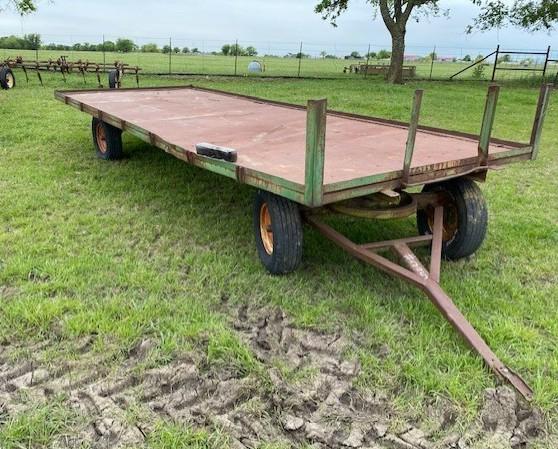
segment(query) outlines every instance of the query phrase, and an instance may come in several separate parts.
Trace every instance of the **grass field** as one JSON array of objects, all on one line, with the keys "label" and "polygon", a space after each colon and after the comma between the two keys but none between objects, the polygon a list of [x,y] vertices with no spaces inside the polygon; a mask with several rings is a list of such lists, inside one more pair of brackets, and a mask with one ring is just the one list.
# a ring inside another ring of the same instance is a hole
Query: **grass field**
[{"label": "grass field", "polygon": [[[172,54],[171,70],[175,73],[214,74],[231,75],[235,73],[235,58],[231,56],[204,54],[196,55]],[[300,63],[300,75],[304,77],[334,77],[356,79],[363,77],[363,74],[343,74],[343,68],[352,64],[366,63],[366,60],[325,59],[321,58],[305,58]],[[145,73],[168,73],[169,67],[169,56],[161,53],[114,53],[106,52],[105,59],[107,63],[118,61],[141,67]],[[295,58],[285,58],[272,56],[248,57],[238,57],[236,73],[240,75],[246,74],[248,63],[255,59],[265,63],[265,76],[298,76],[299,60]],[[446,62],[436,61],[432,67],[432,79],[447,79],[471,63],[465,62]],[[103,62],[103,54],[99,52],[73,51],[64,52],[70,61],[85,60],[92,62]],[[520,79],[528,79],[539,76],[541,72],[517,71],[498,71],[497,80]],[[14,50],[0,49],[0,61],[20,55],[26,59],[35,60],[37,56],[35,52],[30,50]],[[417,78],[422,79],[430,77],[431,61],[408,62],[407,64],[416,66]],[[60,51],[40,50],[38,55],[39,60],[58,59],[61,55]],[[484,79],[490,79],[492,75],[492,65],[486,65],[480,77]],[[549,77],[554,77],[558,69],[557,63],[550,63],[548,70]],[[457,77],[461,79],[472,79],[474,73],[470,70]],[[371,64],[389,64],[389,60],[370,61]],[[532,68],[542,69],[542,61],[537,65],[533,64]],[[299,49],[292,49],[295,54]]]},{"label": "grass field", "polygon": [[[394,422],[421,422],[433,404],[450,403],[458,418],[437,437],[466,428],[477,418],[485,390],[498,382],[420,292],[348,257],[310,229],[305,232],[304,261],[300,271],[286,277],[267,276],[257,259],[251,225],[252,189],[189,166],[131,136],[124,136],[127,158],[114,164],[96,160],[91,141],[90,117],[53,100],[53,88],[82,87],[82,80],[73,75],[65,86],[56,75],[49,74],[42,89],[36,81],[0,95],[0,362],[16,364],[31,360],[50,367],[68,362],[82,363],[81,343],[89,339],[85,370],[118,370],[147,338],[150,343],[149,356],[132,369],[137,373],[178,362],[184,353],[198,353],[197,363],[205,368],[232,371],[237,377],[256,380],[263,390],[269,382],[268,362],[262,360],[231,323],[231,314],[245,304],[258,309],[277,306],[300,328],[315,332],[338,333],[353,342],[343,356],[358,359],[361,369],[354,381],[359,391],[382,391],[392,408]],[[489,234],[483,247],[472,259],[442,265],[442,285],[503,361],[521,373],[535,390],[535,405],[544,412],[547,434],[538,447],[551,447],[558,434],[558,223],[558,108],[553,100],[548,113],[539,160],[489,173],[488,183],[481,185],[490,209]],[[415,82],[396,87],[369,80],[267,80],[220,78],[166,79],[143,77],[142,86],[189,83],[302,104],[309,98],[328,97],[330,108],[408,121],[414,88],[425,88],[421,123],[478,133],[486,90],[485,84]],[[17,413],[4,417],[0,392],[0,448],[45,447],[83,425],[63,394],[35,404],[32,397],[18,397]],[[494,136],[528,142],[538,90],[518,84],[502,89]],[[145,447],[222,447],[221,434],[184,426],[179,422],[159,419],[146,437]],[[336,226],[357,240],[380,240],[414,233],[415,219],[378,223],[335,218]],[[125,404],[125,418],[138,423],[145,410]],[[294,383],[301,373],[292,373],[278,362],[272,365]]]}]

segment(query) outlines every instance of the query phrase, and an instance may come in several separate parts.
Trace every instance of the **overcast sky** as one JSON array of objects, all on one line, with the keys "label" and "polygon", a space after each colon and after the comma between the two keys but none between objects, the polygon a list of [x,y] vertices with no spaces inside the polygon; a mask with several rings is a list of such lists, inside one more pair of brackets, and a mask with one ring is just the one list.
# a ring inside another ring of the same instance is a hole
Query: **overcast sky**
[{"label": "overcast sky", "polygon": [[[128,0],[40,0],[39,12],[22,19],[18,15],[8,11],[0,12],[0,35],[39,32],[45,42],[69,43],[78,42],[100,42],[104,33],[111,41],[120,36],[132,36],[137,43],[156,42],[161,46],[173,35],[173,46],[195,46],[209,50],[217,49],[226,41],[238,40],[256,46],[260,53],[297,52],[297,42],[304,41],[306,53],[318,54],[321,50],[340,53],[353,49],[364,52],[369,42],[374,49],[390,46],[389,36],[380,18],[374,19],[371,6],[363,0],[352,0],[350,8],[338,21],[338,27],[334,28],[312,11],[317,0],[166,0],[162,1]],[[558,40],[555,32],[528,33],[512,28],[466,36],[464,30],[478,11],[469,0],[441,0],[441,6],[450,9],[450,17],[431,18],[408,25],[408,54],[426,53],[426,49],[438,45],[438,54],[459,55],[463,47],[465,53],[493,49],[498,42],[508,49],[544,49],[550,44],[558,52]]]}]

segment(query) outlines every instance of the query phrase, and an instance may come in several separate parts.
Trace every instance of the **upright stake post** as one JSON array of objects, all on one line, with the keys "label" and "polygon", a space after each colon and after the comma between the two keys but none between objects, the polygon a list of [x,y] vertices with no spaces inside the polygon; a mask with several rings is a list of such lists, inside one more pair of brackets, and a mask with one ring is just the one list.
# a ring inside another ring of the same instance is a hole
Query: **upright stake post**
[{"label": "upright stake post", "polygon": [[234,69],[234,74],[236,77],[237,73],[237,65],[239,49],[238,43],[238,39],[236,39],[235,44],[235,52]]},{"label": "upright stake post", "polygon": [[479,165],[483,166],[487,164],[489,151],[490,139],[495,117],[495,114],[499,93],[500,86],[494,84],[489,86],[487,96],[484,113],[480,135],[478,150]]},{"label": "upright stake post", "polygon": [[300,47],[298,55],[299,59],[298,66],[298,72],[297,76],[300,77],[301,75],[301,69],[302,53],[303,43],[301,40]]},{"label": "upright stake post", "polygon": [[497,67],[499,55],[500,45],[498,44],[495,54],[495,58],[492,76],[491,79],[492,82],[494,82],[496,74]]},{"label": "upright stake post", "polygon": [[173,74],[172,73],[172,50],[173,52],[172,45],[172,37],[170,37],[169,40],[169,75]]},{"label": "upright stake post", "polygon": [[537,157],[539,149],[539,145],[546,112],[549,102],[552,85],[550,84],[543,84],[541,88],[534,121],[530,142],[532,149],[531,158],[533,161]]},{"label": "upright stake post", "polygon": [[305,173],[305,187],[304,200],[306,205],[313,206],[317,206],[321,205],[323,198],[324,165],[325,157],[325,139],[326,131],[327,99],[320,99],[318,100],[308,100],[307,107],[306,140]]},{"label": "upright stake post", "polygon": [[431,63],[429,79],[432,80],[433,69],[434,63],[434,59],[436,55],[436,46],[434,46],[433,52],[431,56]]},{"label": "upright stake post", "polygon": [[408,183],[412,159],[415,143],[421,106],[422,101],[423,91],[419,89],[415,91],[412,110],[411,119],[409,127],[404,160],[403,175],[403,182],[405,185]]},{"label": "upright stake post", "polygon": [[364,78],[368,77],[367,76],[369,63],[370,57],[370,50],[371,46],[370,44],[368,45],[367,60],[366,65],[364,73]]}]

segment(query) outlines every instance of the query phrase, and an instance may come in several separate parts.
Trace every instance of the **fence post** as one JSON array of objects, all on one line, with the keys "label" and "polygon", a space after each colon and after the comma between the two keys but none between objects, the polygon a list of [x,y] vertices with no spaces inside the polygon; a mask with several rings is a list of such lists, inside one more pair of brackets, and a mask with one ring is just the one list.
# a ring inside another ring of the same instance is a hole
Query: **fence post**
[{"label": "fence post", "polygon": [[170,37],[169,40],[169,75],[173,74],[172,73],[172,37]]},{"label": "fence post", "polygon": [[370,57],[370,52],[371,46],[370,44],[368,45],[367,60],[364,74],[364,78],[368,77],[367,76],[368,69]]},{"label": "fence post", "polygon": [[429,79],[432,80],[433,69],[434,63],[434,59],[436,55],[436,46],[435,44],[432,55],[431,56],[431,63]]},{"label": "fence post", "polygon": [[551,46],[549,45],[547,49],[544,66],[543,69],[543,82],[544,84],[546,72],[550,55]]},{"label": "fence post", "polygon": [[236,77],[237,73],[237,65],[239,49],[238,43],[238,39],[236,39],[235,44],[235,52],[234,69],[234,74]]},{"label": "fence post", "polygon": [[500,45],[498,44],[495,54],[495,58],[493,71],[491,81],[494,82],[497,68],[499,53],[500,49]]},{"label": "fence post", "polygon": [[532,148],[531,159],[533,160],[537,158],[539,148],[539,144],[542,132],[543,125],[547,110],[552,86],[551,84],[542,84],[536,110],[530,142]]},{"label": "fence post", "polygon": [[303,44],[301,40],[299,53],[298,55],[299,59],[298,68],[298,72],[297,76],[300,77],[301,75],[301,70],[302,52]]}]

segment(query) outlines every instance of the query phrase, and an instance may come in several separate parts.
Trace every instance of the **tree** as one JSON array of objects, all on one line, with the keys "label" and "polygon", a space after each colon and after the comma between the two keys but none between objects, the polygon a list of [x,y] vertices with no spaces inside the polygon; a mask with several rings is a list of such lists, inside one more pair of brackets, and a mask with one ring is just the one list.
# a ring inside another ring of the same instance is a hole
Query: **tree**
[{"label": "tree", "polygon": [[221,50],[222,54],[226,56],[230,53],[231,49],[231,45],[227,44],[226,44],[222,46]]},{"label": "tree", "polygon": [[327,52],[325,51],[321,51],[320,54],[321,57],[324,58],[327,56]]},{"label": "tree", "polygon": [[437,53],[433,52],[431,52],[428,56],[428,60],[432,61],[436,61],[438,58],[438,57]]},{"label": "tree", "polygon": [[391,57],[391,53],[388,51],[384,49],[381,49],[377,54],[377,58],[380,59],[388,59]]},{"label": "tree", "polygon": [[116,42],[116,50],[120,52],[127,53],[134,51],[137,48],[135,44],[131,39],[119,38]]},{"label": "tree", "polygon": [[155,43],[148,43],[141,46],[141,52],[146,53],[158,53],[159,51],[158,45]]},{"label": "tree", "polygon": [[5,0],[0,2],[0,11],[6,7],[11,7],[15,9],[19,14],[23,15],[31,13],[36,11],[36,0]]},{"label": "tree", "polygon": [[[372,6],[376,13],[379,12],[391,36],[392,44],[391,60],[388,75],[388,81],[392,83],[403,83],[403,67],[405,46],[406,30],[407,23],[413,14],[418,21],[417,14],[424,13],[430,13],[437,14],[439,11],[438,4],[438,0],[367,0]],[[329,20],[336,27],[336,20],[348,7],[350,0],[320,0],[315,9],[316,12],[321,14],[324,20]]]},{"label": "tree", "polygon": [[116,51],[116,44],[113,42],[109,40],[107,41],[106,41],[100,45],[100,48],[101,52],[104,48],[104,51],[108,52],[112,52]]},{"label": "tree", "polygon": [[361,59],[361,57],[358,51],[353,51],[352,53],[351,51],[350,57],[354,59]]},{"label": "tree", "polygon": [[41,44],[41,36],[38,34],[27,34],[23,36],[24,47],[25,49],[34,50],[36,50],[40,48]]},{"label": "tree", "polygon": [[247,46],[245,50],[245,55],[248,56],[256,56],[258,52],[257,52],[256,48],[252,46]]},{"label": "tree", "polygon": [[173,50],[173,52],[178,54],[181,51],[179,47],[175,47]]},{"label": "tree", "polygon": [[483,31],[494,28],[501,28],[507,25],[513,25],[530,31],[547,30],[552,29],[554,24],[558,21],[558,2],[554,0],[517,0],[505,2],[501,0],[473,0],[473,3],[481,7],[481,12],[472,25],[468,27],[467,31],[470,32],[475,28]]},{"label": "tree", "polygon": [[199,53],[199,49],[196,47],[194,48],[190,51],[194,54],[195,54]]},{"label": "tree", "polygon": [[165,45],[164,47],[163,45],[162,52],[165,54],[171,53],[172,50],[170,46],[169,45]]},{"label": "tree", "polygon": [[468,54],[463,57],[463,61],[468,62],[472,61],[471,60],[471,56]]},{"label": "tree", "polygon": [[183,55],[184,54],[186,54],[190,53],[190,49],[188,47],[184,47],[182,50]]}]

